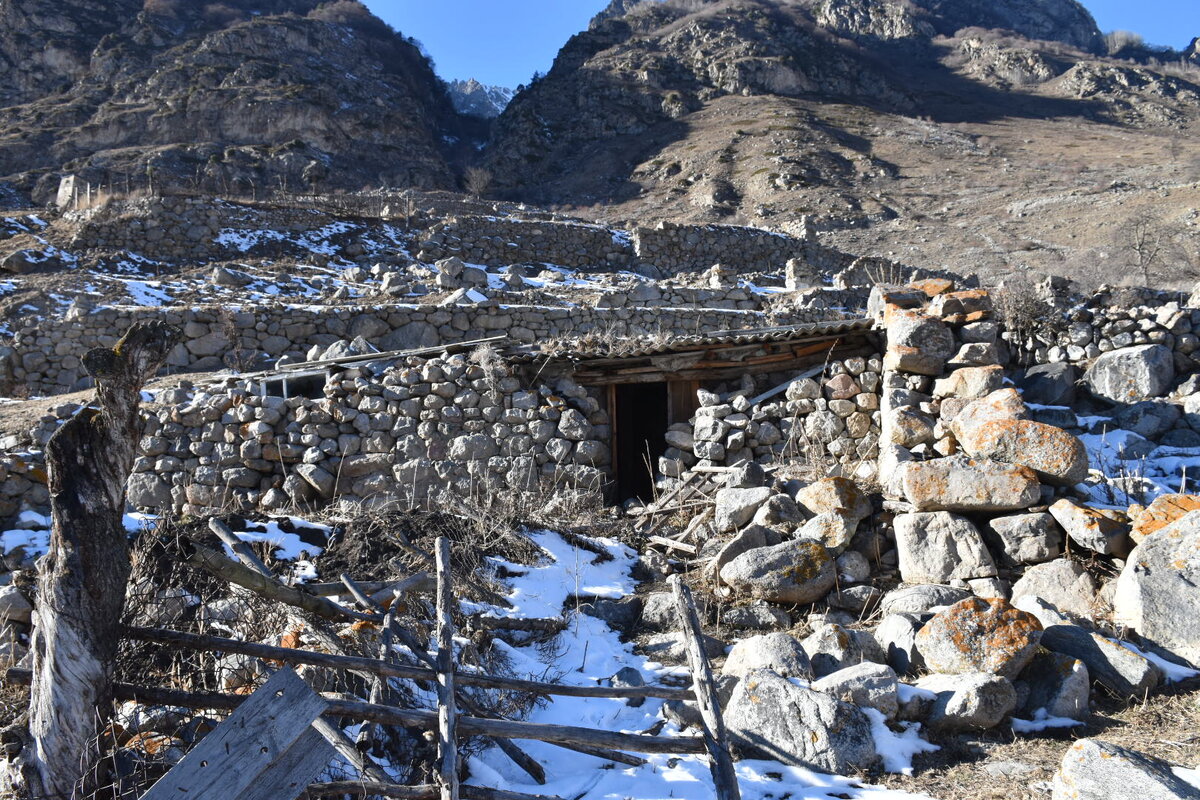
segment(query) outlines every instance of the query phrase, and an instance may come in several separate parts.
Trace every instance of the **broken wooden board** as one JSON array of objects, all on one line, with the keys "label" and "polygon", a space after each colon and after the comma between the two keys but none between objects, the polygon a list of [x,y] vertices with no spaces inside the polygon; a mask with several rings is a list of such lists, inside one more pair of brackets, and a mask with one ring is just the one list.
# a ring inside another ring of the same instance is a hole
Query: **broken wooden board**
[{"label": "broken wooden board", "polygon": [[178,800],[181,796],[193,800],[252,800],[271,797],[280,800],[296,797],[334,758],[332,747],[311,727],[328,705],[290,669],[281,670],[256,691],[148,791],[141,800]]}]

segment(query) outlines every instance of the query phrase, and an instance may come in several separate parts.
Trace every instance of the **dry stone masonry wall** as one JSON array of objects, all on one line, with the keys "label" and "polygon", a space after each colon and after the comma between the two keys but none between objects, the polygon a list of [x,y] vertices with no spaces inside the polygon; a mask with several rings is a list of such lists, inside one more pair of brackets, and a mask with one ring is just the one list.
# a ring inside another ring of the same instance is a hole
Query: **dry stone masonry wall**
[{"label": "dry stone masonry wall", "polygon": [[793,459],[822,462],[832,459],[854,474],[863,465],[873,474],[880,434],[879,399],[881,359],[858,356],[831,362],[820,377],[792,380],[784,392],[754,405],[750,400],[781,381],[778,375],[762,376],[765,380],[747,380],[740,389],[723,395],[703,390],[699,392],[700,409],[689,423],[675,423],[667,433],[668,450],[659,461],[659,473],[675,479],[692,467],[732,466],[753,462],[761,464],[784,463]]},{"label": "dry stone masonry wall", "polygon": [[303,361],[310,348],[361,337],[382,351],[434,346],[504,334],[514,341],[529,343],[590,333],[618,336],[710,333],[714,331],[813,321],[830,315],[806,309],[774,313],[706,308],[620,308],[509,306],[490,302],[457,306],[411,305],[365,306],[298,306],[249,310],[219,307],[103,309],[58,320],[35,320],[17,330],[8,357],[0,360],[8,390],[20,385],[37,394],[55,394],[81,388],[84,375],[80,359],[90,347],[110,346],[133,321],[156,317],[182,328],[186,337],[167,360],[168,367],[178,372],[263,367],[286,355]]},{"label": "dry stone masonry wall", "polygon": [[498,490],[533,491],[543,484],[598,490],[606,480],[609,462],[608,415],[588,393],[568,380],[553,388],[529,389],[498,363],[477,364],[462,354],[426,359],[411,358],[375,377],[357,369],[343,371],[325,385],[325,399],[262,397],[240,388],[198,395],[161,409],[148,418],[128,495],[134,506],[198,513],[214,509],[267,510],[340,500],[352,504],[422,506],[446,491],[460,498],[492,495]]}]

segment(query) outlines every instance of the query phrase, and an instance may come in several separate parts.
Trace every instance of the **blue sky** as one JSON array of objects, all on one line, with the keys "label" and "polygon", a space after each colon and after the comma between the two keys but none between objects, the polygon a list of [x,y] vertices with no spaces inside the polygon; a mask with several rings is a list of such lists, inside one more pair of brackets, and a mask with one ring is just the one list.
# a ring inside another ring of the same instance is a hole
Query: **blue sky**
[{"label": "blue sky", "polygon": [[[589,19],[607,4],[607,0],[363,0],[369,8],[403,34],[420,40],[434,59],[440,76],[446,80],[476,78],[486,83],[514,87],[529,80],[534,71],[548,71],[559,48],[573,34],[585,28]],[[1082,0],[1103,31],[1119,29],[1140,33],[1149,43],[1184,48],[1200,31],[1200,0]]]}]

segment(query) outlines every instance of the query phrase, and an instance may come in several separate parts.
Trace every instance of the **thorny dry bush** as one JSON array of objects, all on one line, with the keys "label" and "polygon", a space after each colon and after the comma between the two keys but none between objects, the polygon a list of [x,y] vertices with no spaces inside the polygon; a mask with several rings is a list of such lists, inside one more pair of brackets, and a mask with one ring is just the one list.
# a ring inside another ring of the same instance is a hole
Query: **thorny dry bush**
[{"label": "thorny dry bush", "polygon": [[[124,622],[130,626],[159,628],[274,645],[373,658],[382,656],[381,625],[368,622],[332,623],[229,584],[188,563],[189,541],[220,551],[222,546],[201,518],[165,518],[136,537]],[[484,557],[494,555],[516,563],[537,563],[545,554],[515,527],[504,529],[481,510],[475,519],[436,513],[395,512],[368,514],[336,522],[327,539],[324,529],[279,517],[270,520],[314,547],[297,562],[275,560],[272,544],[253,543],[257,556],[285,583],[309,557],[327,582],[344,571],[359,581],[389,581],[436,570],[431,557],[438,536],[450,538],[455,596],[483,603],[500,602],[500,584]],[[221,711],[117,702],[114,716],[100,739],[102,758],[89,778],[88,800],[135,800],[227,716]],[[116,672],[117,682],[196,693],[250,694],[283,664],[220,651],[196,651],[129,639],[121,643]],[[391,764],[400,783],[427,784],[434,778],[435,744],[420,731],[365,724],[357,730],[359,748],[380,764]],[[513,674],[505,644],[552,647],[555,630],[504,631],[456,609],[455,621],[459,636],[467,640],[458,655],[460,668],[500,675]],[[425,589],[388,602],[400,641],[390,657],[413,666],[428,666],[417,654],[431,654],[436,606],[432,592]],[[371,701],[374,679],[364,674],[301,665],[292,667],[315,691],[363,701]],[[478,714],[521,719],[539,700],[526,693],[462,688]],[[429,710],[437,706],[434,685],[392,679],[383,689],[386,703]],[[27,689],[0,696],[5,723],[19,717],[29,702]],[[363,776],[347,761],[331,764],[319,781],[356,780]],[[254,521],[228,514],[222,518],[235,532],[254,527]],[[478,740],[460,740],[460,752],[469,755],[481,749]]]},{"label": "thorny dry bush", "polygon": [[1052,342],[1066,326],[1066,320],[1058,308],[1041,294],[1033,283],[1027,280],[1007,280],[1005,285],[992,291],[991,298],[1004,330],[1014,334],[1017,342],[1023,343],[1032,339]]}]

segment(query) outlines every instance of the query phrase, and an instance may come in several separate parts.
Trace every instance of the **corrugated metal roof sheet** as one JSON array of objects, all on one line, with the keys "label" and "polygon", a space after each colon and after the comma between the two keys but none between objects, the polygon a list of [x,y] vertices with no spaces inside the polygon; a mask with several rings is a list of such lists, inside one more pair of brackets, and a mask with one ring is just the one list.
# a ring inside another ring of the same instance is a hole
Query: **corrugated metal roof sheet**
[{"label": "corrugated metal roof sheet", "polygon": [[633,336],[623,339],[604,338],[590,341],[586,338],[547,345],[526,345],[505,349],[505,355],[510,361],[523,362],[553,360],[585,361],[595,359],[634,358],[701,349],[717,345],[728,346],[747,345],[759,343],[797,341],[846,333],[867,332],[873,327],[873,321],[867,318],[852,318],[784,326],[718,331],[706,334],[664,338]]}]

